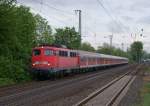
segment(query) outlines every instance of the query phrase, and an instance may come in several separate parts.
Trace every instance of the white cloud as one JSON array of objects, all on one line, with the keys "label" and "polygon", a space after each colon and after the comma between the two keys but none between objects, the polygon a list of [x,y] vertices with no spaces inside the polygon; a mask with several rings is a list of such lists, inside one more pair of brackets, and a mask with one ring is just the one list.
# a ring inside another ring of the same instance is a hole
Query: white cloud
[{"label": "white cloud", "polygon": [[150,15],[144,17],[142,17],[136,22],[138,22],[142,24],[146,24],[150,25]]},{"label": "white cloud", "polygon": [[[150,1],[148,0],[124,0],[126,1],[118,0],[100,0],[103,4],[107,10],[116,22],[112,20],[112,18],[111,17],[107,15],[106,11],[98,4],[97,0],[41,0],[44,1],[38,0],[18,0],[18,2],[20,2],[24,4],[25,5],[30,6],[33,11],[40,14],[46,18],[53,27],[75,26],[77,29],[78,25],[78,17],[75,15],[74,10],[77,9],[81,9],[82,11],[82,35],[87,37],[83,37],[83,41],[89,41],[92,45],[96,47],[98,44],[102,44],[105,42],[109,42],[109,39],[103,37],[112,34],[112,31],[114,34],[113,43],[119,45],[123,42],[125,43],[125,47],[130,46],[128,45],[132,42],[131,33],[137,33],[138,36],[141,33],[139,29],[143,28],[146,35],[150,35],[149,28],[150,30],[150,15],[148,14],[150,10]],[[148,37],[142,40],[139,36],[139,38],[137,38],[143,42],[148,40],[149,42],[150,38]],[[145,43],[147,49],[146,50],[150,52],[150,45],[146,44]],[[94,36],[96,33],[96,37]],[[122,46],[118,46],[116,47],[120,47]],[[126,37],[121,37],[124,36]]]}]

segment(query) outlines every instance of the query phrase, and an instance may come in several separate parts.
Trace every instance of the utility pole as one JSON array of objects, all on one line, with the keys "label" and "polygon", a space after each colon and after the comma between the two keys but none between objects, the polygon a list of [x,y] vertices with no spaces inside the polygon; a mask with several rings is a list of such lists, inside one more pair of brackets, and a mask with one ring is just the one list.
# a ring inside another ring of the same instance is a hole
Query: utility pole
[{"label": "utility pole", "polygon": [[82,32],[81,27],[82,29],[81,20],[81,10],[75,10],[76,15],[78,12],[79,20],[79,24],[78,31],[80,36],[80,40],[82,40],[82,39],[81,35],[82,37]]},{"label": "utility pole", "polygon": [[[104,38],[109,38],[110,42],[109,46],[110,46],[111,49],[112,47],[112,43],[113,35],[107,35],[109,36],[104,36]],[[110,51],[110,54],[112,54],[112,51]]]},{"label": "utility pole", "polygon": [[107,35],[109,36],[104,36],[104,38],[109,38],[110,43],[109,44],[110,47],[112,47],[112,43],[113,35]]},{"label": "utility pole", "polygon": [[110,47],[112,47],[112,43],[113,35],[109,35],[110,43]]}]

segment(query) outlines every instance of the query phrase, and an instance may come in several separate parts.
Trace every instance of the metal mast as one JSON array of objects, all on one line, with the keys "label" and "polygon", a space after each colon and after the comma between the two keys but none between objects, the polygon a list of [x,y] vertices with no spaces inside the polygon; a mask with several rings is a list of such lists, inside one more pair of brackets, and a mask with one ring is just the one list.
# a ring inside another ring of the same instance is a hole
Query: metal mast
[{"label": "metal mast", "polygon": [[81,10],[74,10],[76,11],[74,12],[79,14],[79,23],[78,30],[80,37],[81,40],[82,38],[81,39],[82,34],[82,30],[81,17]]}]

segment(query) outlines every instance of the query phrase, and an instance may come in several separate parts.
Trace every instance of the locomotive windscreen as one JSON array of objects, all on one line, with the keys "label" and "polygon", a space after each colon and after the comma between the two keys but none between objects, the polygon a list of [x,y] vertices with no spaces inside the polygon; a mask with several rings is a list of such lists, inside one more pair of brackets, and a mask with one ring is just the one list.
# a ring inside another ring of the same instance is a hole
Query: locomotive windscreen
[{"label": "locomotive windscreen", "polygon": [[33,55],[35,56],[39,56],[41,54],[41,50],[37,49],[33,50]]}]

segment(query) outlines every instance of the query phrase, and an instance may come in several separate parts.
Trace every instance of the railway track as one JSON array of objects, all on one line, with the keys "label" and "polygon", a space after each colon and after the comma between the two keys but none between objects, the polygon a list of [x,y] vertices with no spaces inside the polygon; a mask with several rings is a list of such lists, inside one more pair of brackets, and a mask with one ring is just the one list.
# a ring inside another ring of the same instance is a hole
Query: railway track
[{"label": "railway track", "polygon": [[[122,68],[122,70],[124,70],[124,66],[122,67],[118,67],[114,68],[100,71],[96,71],[92,73],[86,73],[82,74],[78,75],[80,74],[74,76],[74,77],[71,76],[63,78],[64,79],[58,79],[55,81],[48,80],[44,81],[40,81],[36,82],[38,81],[35,82],[35,81],[23,84],[14,85],[6,87],[0,87],[0,97],[9,95],[17,93],[24,91],[30,90],[31,89],[35,89],[48,86],[51,85],[51,86],[53,85],[57,85],[55,84],[59,85],[59,83],[63,85],[63,83],[72,83],[70,82],[74,83],[71,81],[76,81],[89,78],[100,74],[106,73],[107,70],[110,71],[108,70],[112,70],[118,68]],[[128,66],[128,68],[131,67],[130,68],[134,66],[132,64],[132,66]],[[127,68],[125,65],[125,69]]]},{"label": "railway track", "polygon": [[[33,88],[23,91],[22,89],[21,92],[7,94],[7,95],[0,97],[0,106],[34,106],[41,105],[45,104],[49,106],[54,106],[55,105],[54,100],[59,106],[62,102],[64,105],[60,105],[63,106],[68,106],[72,105],[77,102],[75,99],[77,96],[75,95],[82,95],[80,96],[78,98],[78,102],[79,101],[83,94],[82,94],[82,90],[86,89],[90,87],[95,90],[96,86],[102,86],[102,85],[107,83],[112,79],[116,78],[116,77],[125,73],[125,70],[129,70],[129,69],[134,67],[136,65],[131,65],[133,66],[126,66],[115,68],[114,68],[100,72],[88,74],[89,75],[81,76],[79,77],[66,80],[59,81],[56,83],[48,83],[43,85],[45,86],[37,87],[37,89],[35,85]],[[66,104],[65,101],[60,101],[64,98],[69,98],[71,97],[73,102],[71,102],[67,101]],[[86,95],[90,94],[87,92],[86,92],[87,93]],[[106,78],[109,77],[108,79]],[[98,84],[100,85],[97,85]],[[76,96],[73,96],[74,95]],[[54,105],[53,104],[54,102]]]},{"label": "railway track", "polygon": [[73,106],[116,106],[120,103],[119,102],[123,96],[121,95],[126,94],[124,93],[128,91],[127,90],[131,84],[135,79],[136,78],[135,74],[139,71],[138,70],[141,66],[141,65],[137,67],[134,71],[130,71],[121,76],[118,77],[106,85],[92,93],[87,97],[82,100]]}]

